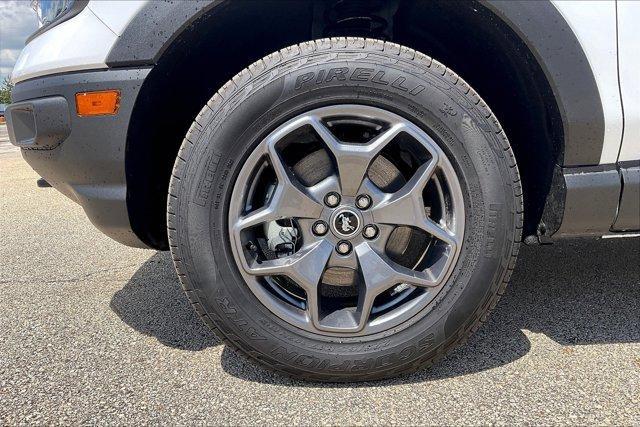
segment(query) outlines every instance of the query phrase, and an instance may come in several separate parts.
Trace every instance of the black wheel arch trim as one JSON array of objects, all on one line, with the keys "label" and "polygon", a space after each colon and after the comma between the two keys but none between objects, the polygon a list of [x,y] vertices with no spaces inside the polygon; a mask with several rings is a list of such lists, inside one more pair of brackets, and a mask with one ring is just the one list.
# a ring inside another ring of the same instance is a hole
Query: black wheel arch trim
[{"label": "black wheel arch trim", "polygon": [[564,135],[564,148],[563,167],[599,165],[604,142],[605,126],[604,112],[602,102],[593,71],[577,37],[562,15],[550,1],[514,2],[495,0],[489,0],[483,3],[508,25],[523,41],[539,63],[553,91],[562,118]]},{"label": "black wheel arch trim", "polygon": [[128,24],[110,51],[105,62],[110,67],[124,67],[140,65],[154,65],[163,53],[188,26],[214,7],[221,4],[225,0],[195,0],[186,2],[162,0],[163,1],[150,1],[140,9],[138,13]]},{"label": "black wheel arch trim", "polygon": [[[585,53],[572,29],[554,5],[549,0],[530,2],[508,2],[497,0],[489,0],[478,4],[488,9],[515,31],[538,61],[553,91],[562,118],[564,137],[564,156],[559,161],[562,166],[582,166],[599,164],[604,141],[605,123],[601,99],[592,69]],[[108,55],[106,63],[110,67],[118,67],[155,64],[163,53],[188,26],[215,8],[224,7],[228,0],[199,0],[187,2],[149,2],[128,25]]]}]

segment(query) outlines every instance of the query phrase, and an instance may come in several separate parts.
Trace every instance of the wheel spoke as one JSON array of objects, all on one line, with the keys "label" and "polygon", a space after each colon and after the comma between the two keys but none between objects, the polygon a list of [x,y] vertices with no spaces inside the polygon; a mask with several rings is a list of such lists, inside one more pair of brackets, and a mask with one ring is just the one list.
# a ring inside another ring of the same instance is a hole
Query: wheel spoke
[{"label": "wheel spoke", "polygon": [[398,284],[405,283],[421,287],[435,287],[439,284],[428,270],[423,272],[413,270],[400,265],[392,261],[386,256],[378,254],[368,243],[362,243],[355,248],[364,282],[364,286],[359,295],[358,308],[360,315],[359,327],[363,328],[368,320],[375,298],[385,291]]},{"label": "wheel spoke", "polygon": [[427,163],[421,166],[412,177],[401,189],[385,198],[373,208],[373,215],[376,222],[393,225],[399,225],[415,227],[420,229],[451,246],[455,247],[457,243],[455,236],[443,227],[427,217],[423,200],[422,193],[427,183],[431,178],[437,166],[438,162],[438,158],[433,158]]},{"label": "wheel spoke", "polygon": [[268,205],[254,211],[240,218],[236,224],[236,230],[242,230],[266,222],[287,218],[315,218],[319,217],[323,209],[322,204],[312,196],[313,193],[309,192],[302,186],[293,181],[275,148],[271,145],[268,152],[272,167],[275,171],[278,182],[275,190]]},{"label": "wheel spoke", "polygon": [[331,192],[339,192],[340,188],[339,186],[338,179],[335,175],[331,175],[311,187],[307,187],[306,192],[308,194],[315,200],[319,201],[323,199],[325,195]]},{"label": "wheel spoke", "polygon": [[320,302],[318,292],[318,288],[314,289],[306,292],[307,297],[306,300],[306,309],[309,323],[310,322],[313,324],[315,328],[321,328],[320,321]]},{"label": "wheel spoke", "polygon": [[366,144],[353,144],[340,142],[322,122],[316,118],[311,118],[310,123],[316,131],[332,153],[337,165],[342,194],[348,196],[355,196],[364,178],[371,163],[380,150],[390,142],[396,136],[405,129],[405,125],[398,122]]},{"label": "wheel spoke", "polygon": [[282,275],[287,277],[292,280],[302,288],[306,294],[306,308],[309,321],[313,323],[316,328],[320,327],[319,320],[320,304],[318,296],[319,284],[333,250],[333,246],[326,239],[313,244],[311,247],[299,251],[290,256],[266,261],[259,263],[254,261],[244,268],[249,274],[257,276],[265,276]]},{"label": "wheel spoke", "polygon": [[315,243],[308,248],[299,251],[290,256],[260,262],[254,261],[250,262],[246,269],[247,273],[257,276],[285,275],[294,281],[308,293],[315,291],[331,254],[333,250],[333,246],[325,239]]},{"label": "wheel spoke", "polygon": [[458,243],[456,236],[449,232],[446,228],[427,217],[423,222],[421,227],[424,231],[443,242],[451,246],[452,251],[454,251]]}]

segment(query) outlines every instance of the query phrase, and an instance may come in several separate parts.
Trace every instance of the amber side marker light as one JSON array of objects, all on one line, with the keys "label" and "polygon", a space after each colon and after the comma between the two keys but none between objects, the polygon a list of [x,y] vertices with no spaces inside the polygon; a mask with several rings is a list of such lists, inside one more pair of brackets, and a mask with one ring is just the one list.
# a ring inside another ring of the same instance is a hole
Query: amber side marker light
[{"label": "amber side marker light", "polygon": [[112,115],[116,114],[119,108],[120,98],[120,90],[106,90],[104,91],[81,92],[75,94],[76,102],[76,108],[78,116],[87,116]]}]

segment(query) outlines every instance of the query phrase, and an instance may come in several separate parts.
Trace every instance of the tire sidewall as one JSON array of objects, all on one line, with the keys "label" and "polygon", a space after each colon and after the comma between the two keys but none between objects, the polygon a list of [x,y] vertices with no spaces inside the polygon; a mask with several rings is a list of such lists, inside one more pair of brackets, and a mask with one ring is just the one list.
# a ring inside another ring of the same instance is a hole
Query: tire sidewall
[{"label": "tire sidewall", "polygon": [[[359,378],[386,376],[433,359],[468,330],[496,290],[508,265],[514,238],[515,203],[507,162],[494,124],[460,88],[432,70],[391,61],[381,53],[348,61],[337,58],[292,66],[280,64],[276,72],[286,70],[282,75],[264,79],[272,70],[268,70],[244,84],[235,83],[223,101],[209,106],[199,138],[194,141],[186,159],[186,169],[180,182],[177,237],[190,284],[206,313],[224,336],[250,355],[276,368],[290,373],[322,378],[355,375]],[[442,147],[458,174],[465,199],[465,238],[460,256],[445,286],[429,306],[427,315],[417,315],[400,329],[369,336],[340,339],[310,334],[284,322],[265,308],[245,284],[232,255],[228,230],[228,207],[236,176],[253,148],[273,129],[288,119],[311,109],[341,103],[355,103],[376,106],[403,116],[422,128]]]}]

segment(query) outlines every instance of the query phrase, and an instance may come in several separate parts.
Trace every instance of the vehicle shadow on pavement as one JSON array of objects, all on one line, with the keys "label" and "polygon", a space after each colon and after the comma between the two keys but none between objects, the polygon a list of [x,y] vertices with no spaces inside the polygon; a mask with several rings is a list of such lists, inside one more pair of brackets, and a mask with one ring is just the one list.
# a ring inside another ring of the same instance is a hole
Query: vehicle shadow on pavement
[{"label": "vehicle shadow on pavement", "polygon": [[[393,379],[369,383],[325,384],[321,386],[344,387],[364,387],[429,381],[475,373],[494,368],[516,361],[530,351],[531,343],[522,330],[543,334],[563,346],[558,351],[577,345],[640,342],[640,239],[579,240],[565,241],[549,246],[522,247],[520,257],[509,288],[488,320],[467,342],[431,368]],[[317,384],[293,380],[264,370],[230,348],[225,346],[220,362],[227,373],[246,380],[273,384],[317,387]]]},{"label": "vehicle shadow on pavement", "polygon": [[[532,345],[522,330],[543,334],[563,346],[614,343],[640,342],[640,255],[640,239],[610,239],[606,240],[577,240],[565,241],[549,246],[522,247],[520,257],[509,288],[488,320],[467,342],[431,368],[409,375],[381,382],[350,384],[323,384],[336,387],[373,386],[429,381],[475,373],[494,368],[516,361],[530,351]],[[183,293],[167,253],[156,253],[140,268],[125,287],[114,295],[111,306],[124,322],[142,333],[156,337],[162,343],[169,346],[194,351],[220,344],[219,340],[205,327],[194,312]],[[265,370],[225,345],[221,358],[222,367],[228,374],[250,381],[284,385],[313,386],[318,385],[294,380]]]},{"label": "vehicle shadow on pavement", "polygon": [[137,331],[149,336],[156,337],[160,343],[171,347],[193,351],[199,351],[221,343],[197,316],[183,291],[175,272],[169,252],[158,252],[146,261],[137,271],[123,288],[115,293],[111,300],[110,307],[124,322]]}]

